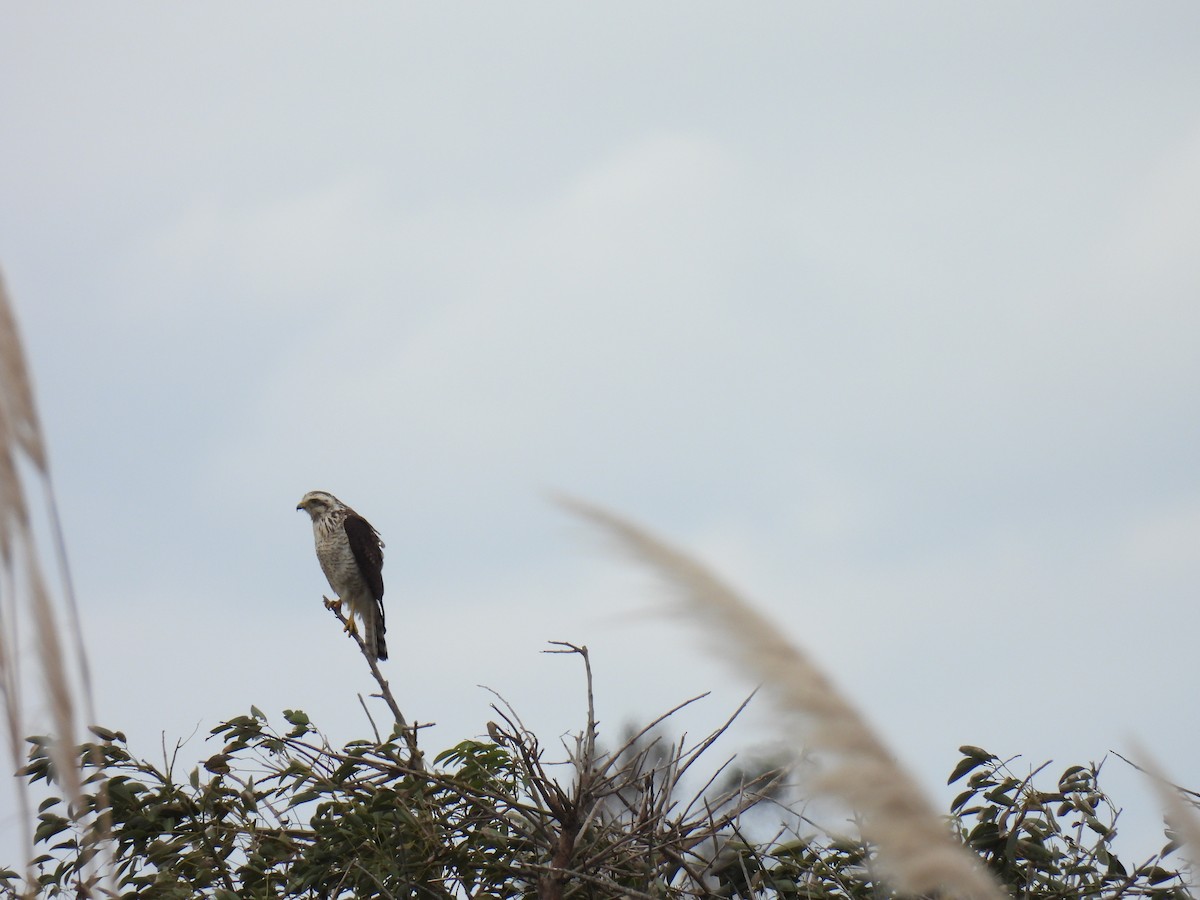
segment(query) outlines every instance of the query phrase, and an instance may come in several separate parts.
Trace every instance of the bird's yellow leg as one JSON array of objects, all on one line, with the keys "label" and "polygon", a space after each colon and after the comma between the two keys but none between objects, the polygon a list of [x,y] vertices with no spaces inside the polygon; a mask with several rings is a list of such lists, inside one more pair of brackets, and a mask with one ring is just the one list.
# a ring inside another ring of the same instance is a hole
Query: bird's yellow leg
[{"label": "bird's yellow leg", "polygon": [[[346,623],[344,629],[346,633],[357,634],[358,632],[353,613],[346,618]],[[324,606],[331,610],[336,610],[341,608],[343,602],[339,599],[331,599],[323,596]]]}]

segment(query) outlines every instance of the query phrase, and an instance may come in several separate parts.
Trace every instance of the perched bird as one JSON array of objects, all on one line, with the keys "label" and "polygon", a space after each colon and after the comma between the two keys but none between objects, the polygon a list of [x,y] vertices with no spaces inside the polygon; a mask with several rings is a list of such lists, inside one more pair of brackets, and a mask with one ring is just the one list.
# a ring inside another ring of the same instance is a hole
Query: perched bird
[{"label": "perched bird", "polygon": [[312,520],[317,557],[331,587],[338,595],[340,602],[348,605],[350,612],[348,630],[354,631],[354,614],[363,621],[363,641],[368,651],[380,660],[387,660],[384,611],[382,601],[384,590],[382,572],[384,544],[376,530],[361,516],[334,496],[324,491],[310,491],[301,498],[296,509],[308,512]]}]

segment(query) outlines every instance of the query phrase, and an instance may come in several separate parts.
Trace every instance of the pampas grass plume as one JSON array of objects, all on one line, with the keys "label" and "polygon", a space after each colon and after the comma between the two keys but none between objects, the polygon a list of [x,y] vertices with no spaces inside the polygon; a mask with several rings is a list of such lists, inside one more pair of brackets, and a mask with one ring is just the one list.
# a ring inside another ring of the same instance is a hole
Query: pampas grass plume
[{"label": "pampas grass plume", "polygon": [[860,817],[863,838],[876,846],[882,876],[899,892],[976,900],[1006,900],[1007,896],[975,855],[955,840],[946,825],[860,714],[807,657],[784,637],[781,630],[697,561],[626,520],[588,503],[561,497],[558,502],[613,537],[627,553],[651,567],[673,587],[688,608],[714,633],[740,670],[755,679],[789,721],[794,721],[806,745],[829,756],[833,766],[817,781],[816,790],[848,803]]}]

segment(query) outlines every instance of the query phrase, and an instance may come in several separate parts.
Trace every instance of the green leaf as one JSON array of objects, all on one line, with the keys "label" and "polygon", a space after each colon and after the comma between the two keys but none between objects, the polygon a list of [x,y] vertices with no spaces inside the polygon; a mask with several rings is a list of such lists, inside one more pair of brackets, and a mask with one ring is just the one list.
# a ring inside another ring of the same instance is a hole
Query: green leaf
[{"label": "green leaf", "polygon": [[321,796],[323,792],[315,787],[297,792],[291,797],[288,804],[289,807],[293,808]]},{"label": "green leaf", "polygon": [[1005,786],[1000,786],[985,793],[984,798],[993,803],[1001,806],[1010,807],[1014,805],[1013,799],[1007,795],[1007,791],[1012,789]]},{"label": "green leaf", "polygon": [[957,796],[952,803],[950,808],[952,813],[957,814],[961,812],[962,808],[977,792],[971,788]]},{"label": "green leaf", "polygon": [[987,850],[1002,842],[999,826],[992,822],[983,822],[976,826],[968,836],[968,842],[975,850]]},{"label": "green leaf", "polygon": [[38,817],[41,821],[35,832],[34,839],[35,843],[44,842],[68,828],[71,824],[66,818],[52,814],[43,813]]},{"label": "green leaf", "polygon": [[51,765],[49,758],[38,758],[18,770],[17,774],[24,777],[28,778],[31,783],[35,783],[39,780],[45,779],[49,782]]},{"label": "green leaf", "polygon": [[964,745],[959,747],[959,753],[966,757],[977,760],[979,763],[988,762],[998,759],[995,755],[979,747],[971,745]]},{"label": "green leaf", "polygon": [[1159,884],[1165,881],[1176,879],[1180,877],[1178,873],[1169,871],[1157,866],[1152,866],[1142,872],[1148,879],[1151,884]]},{"label": "green leaf", "polygon": [[946,784],[952,784],[960,779],[975,769],[985,761],[971,756],[969,756],[963,758],[955,767],[948,779]]},{"label": "green leaf", "polygon": [[994,787],[997,783],[993,777],[993,770],[975,771],[968,781],[968,785],[973,788]]},{"label": "green leaf", "polygon": [[113,731],[98,725],[89,725],[88,730],[103,741],[110,742],[126,743],[127,741],[125,734],[119,731]]},{"label": "green leaf", "polygon": [[1079,774],[1088,772],[1087,767],[1076,765],[1068,768],[1059,778],[1059,785],[1061,790],[1069,790],[1073,788],[1078,789],[1079,785],[1072,783],[1082,781],[1086,783],[1087,779],[1078,779]]},{"label": "green leaf", "polygon": [[227,754],[221,753],[211,757],[203,763],[204,767],[213,774],[222,775],[230,772],[230,767],[227,762],[229,758]]}]

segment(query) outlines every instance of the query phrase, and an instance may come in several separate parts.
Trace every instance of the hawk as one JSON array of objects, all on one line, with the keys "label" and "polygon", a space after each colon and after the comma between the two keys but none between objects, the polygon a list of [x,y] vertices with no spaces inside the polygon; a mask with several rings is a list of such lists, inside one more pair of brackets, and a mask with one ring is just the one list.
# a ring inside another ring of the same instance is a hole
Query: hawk
[{"label": "hawk", "polygon": [[350,612],[348,630],[354,630],[354,614],[363,621],[363,641],[369,653],[379,660],[386,660],[385,621],[382,599],[384,591],[382,572],[384,544],[376,530],[361,516],[334,496],[324,491],[310,491],[301,498],[297,509],[307,511],[312,520],[317,558],[331,587],[337,594],[341,603],[348,604]]}]

